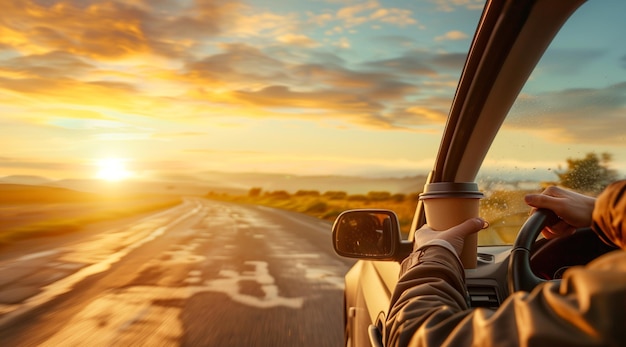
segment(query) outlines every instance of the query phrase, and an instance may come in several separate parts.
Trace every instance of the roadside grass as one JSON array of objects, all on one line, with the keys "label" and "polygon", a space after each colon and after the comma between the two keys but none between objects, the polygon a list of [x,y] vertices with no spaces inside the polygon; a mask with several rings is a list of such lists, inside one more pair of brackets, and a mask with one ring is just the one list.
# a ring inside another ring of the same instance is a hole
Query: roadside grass
[{"label": "roadside grass", "polygon": [[[87,226],[99,222],[112,221],[174,206],[181,202],[181,197],[166,195],[118,195],[104,196],[45,188],[40,191],[4,186],[0,191],[0,246],[23,239],[61,235],[79,232]],[[320,193],[316,191],[299,191],[293,194],[285,191],[262,192],[260,188],[254,188],[246,195],[236,195],[209,193],[205,197],[210,199],[267,206],[301,213],[332,222],[344,211],[352,209],[388,209],[394,211],[399,217],[402,232],[406,235],[409,231],[417,205],[419,193],[405,194],[391,194],[387,192],[372,192],[352,195],[339,191]],[[490,222],[490,228],[479,233],[479,245],[512,243],[520,227],[528,216],[529,208],[523,203],[523,196],[531,191],[522,190],[510,191],[491,191],[482,201],[480,215]]]},{"label": "roadside grass", "polygon": [[408,233],[418,201],[417,194],[406,195],[398,194],[392,195],[388,193],[372,192],[366,195],[330,194],[320,194],[314,191],[307,194],[291,194],[284,192],[279,193],[273,192],[255,196],[247,195],[209,194],[205,197],[216,200],[261,205],[302,213],[327,221],[334,222],[338,215],[344,211],[352,209],[387,209],[392,210],[398,215],[402,233]]},{"label": "roadside grass", "polygon": [[104,197],[99,201],[91,196],[83,202],[72,201],[74,202],[52,203],[50,199],[41,204],[31,200],[25,203],[5,202],[0,203],[0,227],[0,246],[4,246],[19,240],[34,238],[55,236],[80,232],[85,226],[100,222],[111,221],[162,209],[181,204],[181,198],[174,196],[126,196]]},{"label": "roadside grass", "polygon": [[[267,192],[263,193],[259,188],[253,188],[248,195],[235,195],[210,193],[205,196],[210,199],[260,205],[288,210],[303,213],[324,220],[333,222],[341,212],[352,209],[361,209],[365,208],[393,210],[399,217],[402,232],[405,236],[409,231],[417,205],[419,192],[406,195],[400,194],[391,194],[387,192],[372,192],[361,195],[351,195],[341,192],[327,192],[323,194],[315,191],[303,191],[293,194],[283,191]],[[490,222],[490,228],[479,232],[479,244],[485,245],[496,244],[512,244],[521,226],[528,216],[530,210],[523,200],[524,195],[532,192],[527,190],[503,190],[490,192],[481,202],[480,216]]]}]

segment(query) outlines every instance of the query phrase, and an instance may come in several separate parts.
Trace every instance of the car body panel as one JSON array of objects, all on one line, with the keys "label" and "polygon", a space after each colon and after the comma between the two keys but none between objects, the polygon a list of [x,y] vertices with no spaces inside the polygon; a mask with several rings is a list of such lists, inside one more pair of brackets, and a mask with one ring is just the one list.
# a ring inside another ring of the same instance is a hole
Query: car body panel
[{"label": "car body panel", "polygon": [[[367,330],[361,327],[368,327],[371,323],[376,325],[377,321],[384,320],[386,312],[389,306],[390,297],[397,282],[400,267],[398,263],[394,262],[366,261],[359,261],[346,275],[346,295],[351,299],[346,304],[346,316],[348,329],[352,328],[352,344],[355,346],[364,346],[369,345],[369,338]],[[368,282],[368,286],[359,286],[355,284],[363,281]],[[384,293],[387,295],[380,295]]]}]

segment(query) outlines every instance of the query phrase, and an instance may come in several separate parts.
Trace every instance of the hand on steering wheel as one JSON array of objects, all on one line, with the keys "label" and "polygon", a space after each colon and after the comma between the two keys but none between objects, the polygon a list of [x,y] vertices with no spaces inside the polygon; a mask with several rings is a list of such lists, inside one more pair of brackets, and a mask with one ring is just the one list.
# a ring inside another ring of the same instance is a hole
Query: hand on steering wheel
[{"label": "hand on steering wheel", "polygon": [[543,236],[547,239],[570,235],[577,229],[591,226],[592,211],[593,211],[596,199],[579,193],[554,186],[550,186],[544,190],[541,194],[527,194],[524,199],[527,204],[533,208],[531,214],[540,209],[547,209],[553,211],[559,219],[551,220],[542,230]]}]

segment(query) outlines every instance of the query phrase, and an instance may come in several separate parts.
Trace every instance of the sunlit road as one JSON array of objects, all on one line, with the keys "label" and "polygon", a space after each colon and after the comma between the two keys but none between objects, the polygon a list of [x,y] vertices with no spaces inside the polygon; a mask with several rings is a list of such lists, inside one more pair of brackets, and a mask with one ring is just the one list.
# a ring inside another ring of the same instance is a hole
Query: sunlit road
[{"label": "sunlit road", "polygon": [[181,205],[123,226],[88,235],[78,241],[24,254],[0,261],[0,345],[5,346],[340,346],[343,338],[342,318],[343,276],[352,262],[334,256],[330,242],[330,224],[310,217],[269,208],[229,204],[200,199],[188,199]]}]

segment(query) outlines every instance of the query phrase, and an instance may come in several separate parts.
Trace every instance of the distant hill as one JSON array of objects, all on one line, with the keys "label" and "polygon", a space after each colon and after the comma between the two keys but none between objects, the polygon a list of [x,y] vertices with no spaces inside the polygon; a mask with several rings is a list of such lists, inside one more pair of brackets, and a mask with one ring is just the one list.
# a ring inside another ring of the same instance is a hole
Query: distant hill
[{"label": "distant hill", "polygon": [[0,178],[0,183],[22,184],[25,185],[44,185],[48,184],[53,181],[49,179],[40,176],[26,175],[12,175]]},{"label": "distant hill", "polygon": [[307,176],[266,173],[229,173],[209,171],[189,176],[176,176],[180,180],[203,182],[208,186],[214,186],[219,193],[219,188],[241,189],[247,191],[251,188],[261,188],[265,191],[283,190],[293,193],[299,190],[316,190],[322,193],[328,191],[344,191],[350,194],[365,194],[371,191],[386,191],[392,193],[413,193],[422,191],[426,179],[425,175],[398,178],[392,177],[379,178],[371,177],[345,176],[332,175],[322,176]]},{"label": "distant hill", "polygon": [[221,193],[240,194],[247,192],[246,188],[234,188],[226,184],[213,183],[213,184],[197,180],[165,179],[143,181],[133,180],[128,180],[117,182],[111,182],[95,179],[74,179],[52,180],[41,177],[33,176],[15,176],[0,177],[0,184],[10,185],[10,184],[62,188],[83,192],[111,195],[130,194],[160,194],[183,195],[203,195],[210,191],[217,191]]},{"label": "distant hill", "polygon": [[203,196],[209,192],[235,195],[246,194],[252,188],[260,188],[264,191],[271,191],[284,190],[291,193],[295,193],[299,190],[316,190],[322,193],[329,191],[343,191],[349,194],[366,194],[372,191],[384,191],[392,193],[403,193],[407,194],[421,192],[427,176],[375,178],[371,177],[343,176],[306,176],[265,173],[231,173],[211,171],[191,174],[176,174],[154,177],[149,180],[128,180],[117,182],[109,182],[93,179],[76,179],[54,180],[36,176],[8,176],[0,178],[0,183],[53,187],[70,189],[78,191],[105,194],[140,194],[144,193],[157,194],[192,195]]},{"label": "distant hill", "polygon": [[78,202],[83,202],[92,201],[98,197],[94,194],[76,191],[68,189],[44,186],[25,185],[17,184],[6,184],[0,184],[0,204],[27,203],[55,203]]}]

